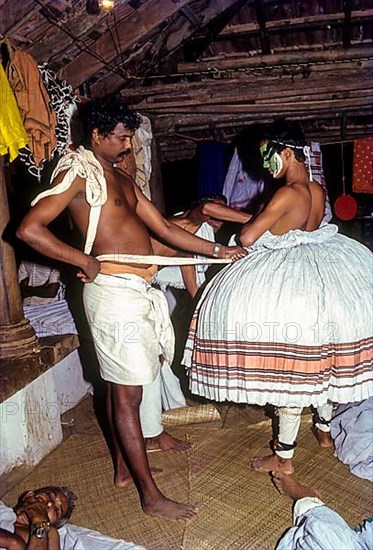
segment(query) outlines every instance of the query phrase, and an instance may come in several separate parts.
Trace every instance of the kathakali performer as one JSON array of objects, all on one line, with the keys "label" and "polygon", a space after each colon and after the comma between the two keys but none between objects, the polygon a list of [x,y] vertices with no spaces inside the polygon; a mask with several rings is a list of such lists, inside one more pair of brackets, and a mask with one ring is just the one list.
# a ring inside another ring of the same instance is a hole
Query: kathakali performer
[{"label": "kathakali performer", "polygon": [[325,191],[308,173],[304,162],[309,153],[302,130],[296,123],[281,121],[270,126],[268,137],[260,146],[265,166],[276,179],[285,177],[286,184],[276,192],[266,208],[252,221],[244,225],[238,239],[248,252],[247,256],[222,270],[207,286],[199,301],[192,320],[183,360],[188,369],[191,392],[213,400],[276,406],[279,417],[279,433],[274,445],[274,454],[253,460],[252,467],[259,472],[277,471],[290,474],[294,470],[292,461],[303,407],[312,406],[317,409],[314,428],[321,446],[331,446],[330,425],[333,404],[361,401],[373,395],[373,368],[372,286],[373,256],[370,250],[358,242],[340,234],[336,225],[323,223]]}]

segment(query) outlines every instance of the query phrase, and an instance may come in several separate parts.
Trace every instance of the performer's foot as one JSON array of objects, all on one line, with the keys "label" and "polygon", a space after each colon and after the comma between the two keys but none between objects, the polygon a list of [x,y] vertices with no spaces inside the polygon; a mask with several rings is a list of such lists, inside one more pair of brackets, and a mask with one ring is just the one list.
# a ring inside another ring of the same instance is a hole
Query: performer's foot
[{"label": "performer's foot", "polygon": [[[124,488],[133,483],[133,479],[131,475],[127,469],[121,468],[121,470],[116,472],[114,478],[114,485],[118,488]],[[153,478],[156,478],[159,474],[163,472],[162,468],[151,467],[150,470]]]},{"label": "performer's foot", "polygon": [[166,498],[160,493],[156,499],[150,499],[142,503],[142,508],[145,513],[149,515],[172,521],[192,521],[197,515],[199,510],[198,507],[175,502]]},{"label": "performer's foot", "polygon": [[147,452],[161,451],[165,451],[177,453],[184,452],[191,448],[191,444],[185,441],[177,439],[172,436],[164,431],[157,436],[150,438],[146,438],[146,448]]},{"label": "performer's foot", "polygon": [[328,448],[333,446],[333,441],[331,437],[330,432],[325,432],[319,429],[315,426],[314,427],[313,425],[312,430],[316,437],[319,443],[320,447],[324,448]]},{"label": "performer's foot", "polygon": [[295,477],[294,475],[285,474],[281,472],[273,471],[272,476],[273,482],[276,487],[280,493],[286,495],[295,500],[306,497],[315,497],[322,498],[320,492],[314,489],[301,485]]},{"label": "performer's foot", "polygon": [[252,460],[251,465],[254,470],[259,473],[267,473],[272,471],[276,471],[285,474],[293,474],[294,470],[292,459],[284,459],[275,454],[269,456],[263,457],[257,457]]}]

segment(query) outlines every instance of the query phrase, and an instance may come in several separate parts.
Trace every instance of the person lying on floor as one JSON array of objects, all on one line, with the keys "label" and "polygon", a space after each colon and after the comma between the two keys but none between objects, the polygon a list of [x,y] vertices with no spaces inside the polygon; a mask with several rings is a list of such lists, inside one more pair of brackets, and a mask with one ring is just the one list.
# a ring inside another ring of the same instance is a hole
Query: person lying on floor
[{"label": "person lying on floor", "polygon": [[373,546],[373,518],[366,519],[355,529],[351,529],[344,519],[336,512],[328,507],[321,499],[321,495],[318,491],[300,484],[294,475],[289,475],[278,472],[272,472],[272,479],[279,492],[295,500],[294,513],[294,526],[287,531],[278,542],[275,550],[370,550]]},{"label": "person lying on floor", "polygon": [[24,492],[20,496],[13,510],[0,501],[0,549],[11,550],[144,550],[144,548],[125,541],[111,538],[94,531],[66,523],[71,516],[75,506],[76,495],[67,487],[55,486],[50,486]]}]

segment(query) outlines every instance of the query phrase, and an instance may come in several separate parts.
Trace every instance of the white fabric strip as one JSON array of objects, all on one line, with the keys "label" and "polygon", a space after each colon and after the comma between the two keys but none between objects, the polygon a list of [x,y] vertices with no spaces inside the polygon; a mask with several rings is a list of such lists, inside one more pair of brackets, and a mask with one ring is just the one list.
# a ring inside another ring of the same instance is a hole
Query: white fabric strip
[{"label": "white fabric strip", "polygon": [[154,255],[107,254],[96,256],[96,260],[128,264],[128,263],[139,264],[174,265],[185,265],[208,264],[219,264],[232,263],[232,259],[209,258],[179,257],[170,257]]},{"label": "white fabric strip", "polygon": [[51,182],[62,171],[67,171],[62,181],[57,185],[41,193],[32,201],[31,205],[34,206],[39,200],[52,195],[60,194],[70,188],[77,175],[86,180],[86,199],[91,208],[89,216],[89,221],[84,250],[85,254],[90,254],[96,235],[102,205],[107,201],[107,186],[102,166],[91,151],[81,146],[75,151],[71,151],[61,158],[51,176]]}]

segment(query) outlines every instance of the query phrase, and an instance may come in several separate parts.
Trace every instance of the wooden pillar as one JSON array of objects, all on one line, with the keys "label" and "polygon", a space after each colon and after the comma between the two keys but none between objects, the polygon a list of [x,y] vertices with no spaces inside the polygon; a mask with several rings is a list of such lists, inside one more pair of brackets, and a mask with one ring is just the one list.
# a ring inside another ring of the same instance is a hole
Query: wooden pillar
[{"label": "wooden pillar", "polygon": [[6,189],[4,169],[4,159],[0,156],[0,267],[0,359],[15,359],[39,352],[39,347],[38,340],[32,327],[28,320],[24,317],[20,290],[18,282],[16,262],[13,247],[3,239],[4,231],[8,224],[10,219],[9,209]]}]

